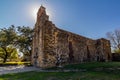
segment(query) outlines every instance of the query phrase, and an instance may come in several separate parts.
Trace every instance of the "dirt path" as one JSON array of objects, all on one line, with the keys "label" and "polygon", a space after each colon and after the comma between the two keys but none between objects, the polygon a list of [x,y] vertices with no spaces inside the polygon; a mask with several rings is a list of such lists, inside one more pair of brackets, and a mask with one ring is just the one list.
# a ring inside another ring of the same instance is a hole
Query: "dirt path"
[{"label": "dirt path", "polygon": [[35,71],[41,69],[39,68],[32,67],[28,67],[21,65],[23,66],[12,66],[0,67],[0,75],[4,74],[13,73],[25,72],[30,71]]},{"label": "dirt path", "polygon": [[42,70],[42,69],[31,66],[32,67],[20,66],[8,66],[4,67],[0,67],[0,75],[11,73],[16,73],[25,72],[32,71],[45,72],[72,72],[70,71],[75,72],[82,72],[87,71],[83,69],[79,70],[76,69],[75,71],[75,69],[71,70],[65,70],[67,69],[61,70],[63,69],[57,70]]}]

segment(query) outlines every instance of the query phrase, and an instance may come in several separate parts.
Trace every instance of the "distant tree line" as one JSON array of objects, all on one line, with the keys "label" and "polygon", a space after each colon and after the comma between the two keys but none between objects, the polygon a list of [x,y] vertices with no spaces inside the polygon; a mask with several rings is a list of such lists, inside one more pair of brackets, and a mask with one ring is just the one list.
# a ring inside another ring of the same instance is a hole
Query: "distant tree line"
[{"label": "distant tree line", "polygon": [[5,61],[6,63],[7,59],[12,60],[10,59],[15,59],[19,58],[20,54],[19,56],[18,51],[19,49],[19,52],[23,53],[23,59],[26,60],[30,60],[31,51],[32,47],[32,41],[33,33],[33,29],[29,27],[21,26],[16,27],[13,25],[9,26],[11,27],[5,28],[0,29],[0,59],[2,59],[4,63]]}]

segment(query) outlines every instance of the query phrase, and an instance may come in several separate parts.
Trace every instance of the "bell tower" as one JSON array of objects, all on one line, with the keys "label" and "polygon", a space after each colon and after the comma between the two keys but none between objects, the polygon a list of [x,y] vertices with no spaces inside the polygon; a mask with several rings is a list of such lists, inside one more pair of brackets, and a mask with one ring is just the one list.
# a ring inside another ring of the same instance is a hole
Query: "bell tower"
[{"label": "bell tower", "polygon": [[47,20],[49,20],[49,17],[46,13],[46,8],[41,5],[41,6],[38,11],[37,14],[37,20],[36,24],[42,24]]},{"label": "bell tower", "polygon": [[46,10],[45,7],[41,6],[38,11],[37,14],[37,18],[36,23],[34,29],[34,35],[32,45],[32,54],[31,61],[32,65],[36,66],[37,67],[43,67],[44,65],[44,37],[45,25],[44,24],[49,20],[49,16],[46,14]]}]

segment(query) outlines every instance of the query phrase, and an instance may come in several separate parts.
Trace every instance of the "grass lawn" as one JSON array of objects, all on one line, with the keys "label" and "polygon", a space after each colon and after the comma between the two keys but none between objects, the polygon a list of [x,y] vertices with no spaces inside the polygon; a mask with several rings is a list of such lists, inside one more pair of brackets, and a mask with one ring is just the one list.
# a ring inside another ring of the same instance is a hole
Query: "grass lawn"
[{"label": "grass lawn", "polygon": [[[120,68],[120,62],[88,62],[88,63],[74,64],[64,66],[62,69],[79,69],[77,70],[82,69],[86,69],[88,71],[93,71],[95,69],[102,68],[103,69],[112,68],[117,69],[115,68]],[[55,69],[56,70],[60,68],[54,67],[52,68],[48,68],[48,70],[52,70]]]},{"label": "grass lawn", "polygon": [[[0,80],[120,80],[120,62],[106,62],[108,63],[103,62],[102,64],[102,62],[98,63],[100,62],[97,62],[93,63],[85,63],[73,65],[68,65],[63,68],[66,69],[85,69],[88,71],[82,72],[27,72],[14,74],[10,74],[2,75],[0,76]],[[97,70],[99,71],[94,70],[97,68],[104,68],[101,70]]]}]

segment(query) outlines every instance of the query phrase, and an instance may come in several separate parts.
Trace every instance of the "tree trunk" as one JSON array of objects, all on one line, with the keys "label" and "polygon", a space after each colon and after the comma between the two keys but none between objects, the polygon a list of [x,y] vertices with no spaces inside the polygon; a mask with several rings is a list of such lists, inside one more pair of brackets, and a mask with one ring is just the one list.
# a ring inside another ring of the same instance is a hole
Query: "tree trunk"
[{"label": "tree trunk", "polygon": [[4,64],[7,60],[7,55],[5,55],[3,62]]},{"label": "tree trunk", "polygon": [[4,63],[7,61],[8,53],[5,47],[2,47],[2,48],[5,52],[4,58],[2,59],[4,59],[3,62]]}]

